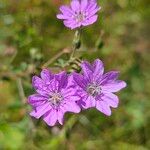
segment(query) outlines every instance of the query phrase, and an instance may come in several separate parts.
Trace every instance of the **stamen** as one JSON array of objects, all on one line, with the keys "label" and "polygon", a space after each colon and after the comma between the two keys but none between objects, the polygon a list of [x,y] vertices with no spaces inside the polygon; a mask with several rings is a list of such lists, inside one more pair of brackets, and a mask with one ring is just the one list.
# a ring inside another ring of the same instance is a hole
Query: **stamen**
[{"label": "stamen", "polygon": [[79,12],[75,17],[75,19],[77,22],[81,22],[85,19],[85,15],[83,13]]},{"label": "stamen", "polygon": [[55,92],[51,94],[49,98],[49,101],[55,106],[59,105],[63,98],[61,94],[56,92]]},{"label": "stamen", "polygon": [[93,84],[89,84],[87,88],[87,91],[90,95],[95,96],[96,96],[101,93],[101,89],[99,85]]}]

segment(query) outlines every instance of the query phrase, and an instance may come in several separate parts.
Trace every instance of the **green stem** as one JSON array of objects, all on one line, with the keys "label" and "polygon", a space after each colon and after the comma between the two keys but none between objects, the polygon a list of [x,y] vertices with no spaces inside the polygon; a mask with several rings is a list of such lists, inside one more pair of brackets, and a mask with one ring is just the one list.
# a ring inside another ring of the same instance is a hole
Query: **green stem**
[{"label": "green stem", "polygon": [[70,59],[74,58],[74,57],[76,50],[80,48],[81,44],[81,39],[80,41],[81,35],[81,29],[77,29],[79,30],[76,30],[74,37],[73,44],[73,49],[71,54]]}]

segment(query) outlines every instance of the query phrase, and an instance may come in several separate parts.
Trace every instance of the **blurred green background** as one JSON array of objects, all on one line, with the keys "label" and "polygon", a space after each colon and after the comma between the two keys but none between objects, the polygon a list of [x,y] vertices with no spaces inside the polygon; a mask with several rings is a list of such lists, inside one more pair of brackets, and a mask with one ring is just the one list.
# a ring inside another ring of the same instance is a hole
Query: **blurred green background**
[{"label": "blurred green background", "polygon": [[66,66],[66,62],[70,54],[71,45],[75,31],[66,28],[61,21],[56,19],[56,15],[59,11],[59,5],[70,1],[56,0],[0,0],[0,150],[75,150],[146,150],[150,149],[150,104],[149,100],[150,96],[150,56],[149,45],[150,33],[148,29],[149,25],[150,8],[148,0],[99,0],[98,3],[103,7],[99,14],[99,20],[94,24],[82,29],[82,46],[75,56],[92,61],[98,57],[103,60],[105,65],[106,71],[113,70],[120,70],[121,74],[121,79],[127,81],[128,85],[127,88],[119,93],[120,101],[119,108],[113,110],[112,117],[106,117],[101,113],[94,109],[87,110],[82,112],[78,115],[66,114],[65,125],[62,127],[57,126],[52,128],[48,127],[42,120],[35,120],[31,119],[28,113],[32,108],[26,104],[28,96],[34,92],[31,86],[31,78],[34,73],[39,74],[42,66],[46,63],[46,66],[55,72],[65,69],[71,70],[77,68],[78,70],[78,62],[74,62]]}]

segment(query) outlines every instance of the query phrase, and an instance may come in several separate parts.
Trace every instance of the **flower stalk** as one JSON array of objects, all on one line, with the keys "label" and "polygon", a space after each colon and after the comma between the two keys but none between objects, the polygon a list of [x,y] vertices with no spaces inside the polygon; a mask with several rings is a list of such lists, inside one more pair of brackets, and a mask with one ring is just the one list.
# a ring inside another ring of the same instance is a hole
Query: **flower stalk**
[{"label": "flower stalk", "polygon": [[81,29],[77,29],[79,30],[76,30],[73,41],[73,49],[71,54],[70,59],[74,58],[74,57],[76,50],[80,48],[81,46]]}]

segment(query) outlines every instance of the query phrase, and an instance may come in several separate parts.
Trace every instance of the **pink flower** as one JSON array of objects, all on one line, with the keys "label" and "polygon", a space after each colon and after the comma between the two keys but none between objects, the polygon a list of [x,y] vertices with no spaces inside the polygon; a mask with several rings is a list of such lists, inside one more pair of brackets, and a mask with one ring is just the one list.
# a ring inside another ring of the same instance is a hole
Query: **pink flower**
[{"label": "pink flower", "polygon": [[68,76],[66,72],[62,72],[58,74],[53,74],[48,70],[44,69],[41,73],[41,78],[37,76],[34,76],[32,80],[33,87],[35,88],[37,93],[33,95],[29,96],[28,100],[29,104],[33,107],[33,111],[29,114],[32,116],[38,119],[42,117],[45,122],[50,126],[54,126],[58,121],[62,126],[64,118],[64,114],[67,112],[79,113],[80,112],[80,108],[76,103],[77,100],[78,102],[78,97],[74,95],[76,95],[76,90],[75,90],[71,87],[72,85],[72,77]]},{"label": "pink flower", "polygon": [[58,14],[56,18],[64,20],[64,25],[69,28],[73,29],[78,28],[82,26],[87,26],[92,24],[97,21],[98,15],[95,14],[100,10],[100,8],[97,4],[96,0],[72,0],[71,5],[69,6],[61,6],[60,8],[61,14]]},{"label": "pink flower", "polygon": [[81,99],[80,103],[79,104],[85,109],[92,108],[90,107],[95,107],[101,112],[108,116],[109,116],[111,115],[111,111],[110,107],[117,108],[118,106],[119,100],[117,96],[113,93],[117,92],[126,87],[126,83],[123,81],[117,79],[119,75],[120,74],[116,71],[111,71],[107,73],[104,74],[104,67],[102,62],[98,59],[96,59],[93,64],[91,64],[86,61],[85,60],[82,64],[82,68],[83,74],[80,74],[74,73],[74,79],[76,83],[78,86],[78,95],[80,95]]}]

